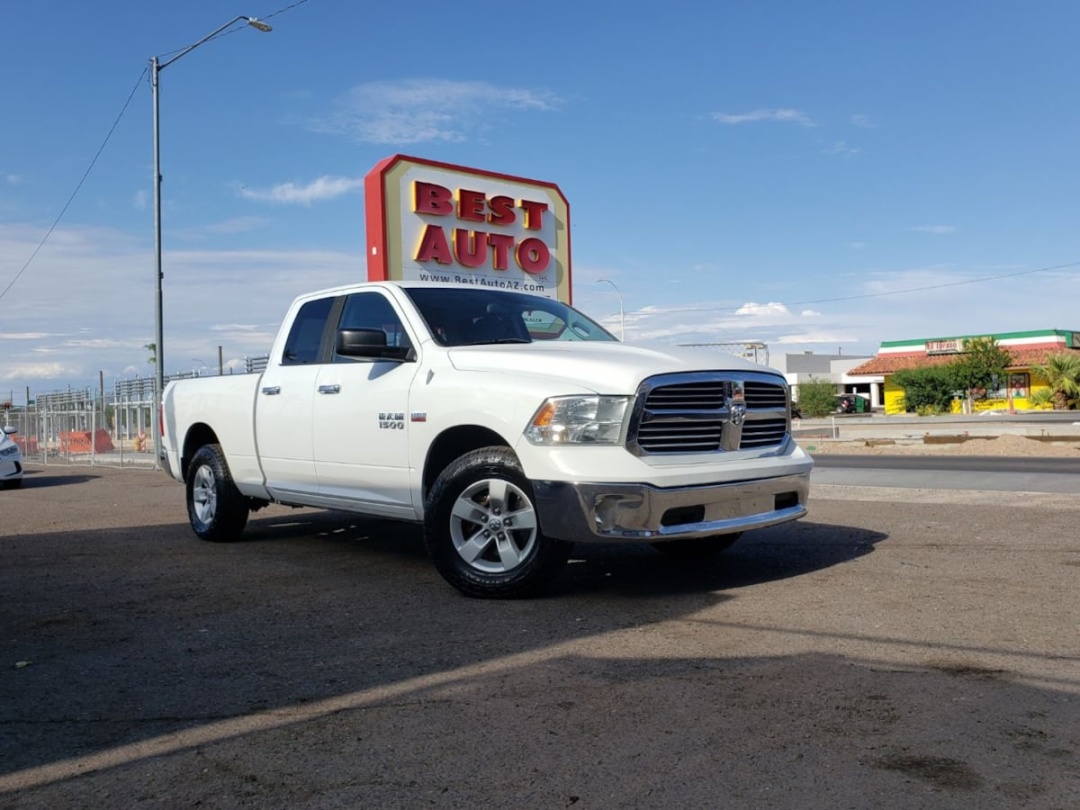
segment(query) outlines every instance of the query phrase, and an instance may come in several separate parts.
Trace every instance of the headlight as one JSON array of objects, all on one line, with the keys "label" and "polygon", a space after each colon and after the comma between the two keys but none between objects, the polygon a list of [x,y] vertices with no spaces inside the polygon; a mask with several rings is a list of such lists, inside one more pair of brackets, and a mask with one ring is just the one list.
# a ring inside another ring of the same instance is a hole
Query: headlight
[{"label": "headlight", "polygon": [[547,399],[534,415],[525,431],[526,437],[535,444],[616,444],[620,441],[623,423],[630,397],[622,396],[567,396]]},{"label": "headlight", "polygon": [[0,456],[5,456],[3,457],[14,455],[19,452],[19,446],[12,444],[11,446],[0,449]]}]

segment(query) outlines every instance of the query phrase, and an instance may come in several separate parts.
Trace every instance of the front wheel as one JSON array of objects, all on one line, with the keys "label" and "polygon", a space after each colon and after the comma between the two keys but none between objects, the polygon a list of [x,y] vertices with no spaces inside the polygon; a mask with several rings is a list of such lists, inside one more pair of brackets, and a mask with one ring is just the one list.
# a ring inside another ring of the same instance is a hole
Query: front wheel
[{"label": "front wheel", "polygon": [[216,443],[199,448],[188,467],[186,482],[186,498],[189,520],[193,530],[200,539],[213,542],[226,542],[238,539],[246,524],[249,512],[248,502],[235,485],[220,446]]},{"label": "front wheel", "polygon": [[468,596],[486,598],[511,598],[533,595],[556,576],[566,563],[571,549],[571,543],[546,537],[542,533],[531,484],[525,476],[515,455],[507,447],[486,447],[463,455],[442,471],[431,490],[425,516],[425,542],[436,569],[450,584]]}]

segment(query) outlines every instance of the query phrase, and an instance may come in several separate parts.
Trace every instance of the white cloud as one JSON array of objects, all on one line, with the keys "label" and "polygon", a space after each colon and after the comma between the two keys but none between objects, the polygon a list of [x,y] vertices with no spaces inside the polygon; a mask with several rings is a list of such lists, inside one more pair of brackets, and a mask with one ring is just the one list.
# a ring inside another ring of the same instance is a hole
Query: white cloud
[{"label": "white cloud", "polygon": [[811,128],[816,125],[809,116],[802,112],[794,109],[785,108],[783,109],[759,109],[743,113],[713,113],[710,118],[719,123],[733,125],[766,121],[773,122],[794,123]]},{"label": "white cloud", "polygon": [[828,145],[822,150],[823,154],[830,155],[849,157],[859,154],[860,149],[850,146],[845,141],[839,140]]},{"label": "white cloud", "polygon": [[260,328],[258,325],[248,324],[222,324],[210,327],[212,331],[229,332],[252,332]]},{"label": "white cloud", "polygon": [[67,340],[62,344],[64,348],[81,349],[111,349],[120,347],[131,348],[138,346],[134,341],[123,341],[107,338],[91,338],[89,339]]},{"label": "white cloud", "polygon": [[467,140],[485,129],[496,111],[553,111],[561,105],[561,99],[547,91],[497,86],[486,82],[459,82],[437,79],[411,79],[407,80],[363,83],[337,99],[334,114],[311,124],[315,131],[348,136],[363,142],[382,144],[407,144],[436,141],[458,142]]},{"label": "white cloud", "polygon": [[[0,378],[19,390],[26,385],[39,392],[84,385],[95,386],[102,371],[109,386],[115,377],[153,375],[143,345],[153,341],[154,328],[152,247],[145,235],[138,240],[108,229],[69,226],[57,228],[28,270],[0,301],[3,314],[0,341]],[[165,364],[167,374],[192,368],[192,358],[201,358],[216,369],[218,346],[223,346],[226,359],[243,365],[243,358],[267,353],[289,301],[303,292],[362,280],[365,276],[363,252],[300,250],[167,251],[164,256],[164,296]],[[41,228],[0,223],[0,290],[11,279],[42,237]]]},{"label": "white cloud", "polygon": [[847,332],[807,332],[778,335],[775,342],[784,345],[825,344],[834,344],[853,343],[858,341],[859,337],[856,333],[849,331]]},{"label": "white cloud", "polygon": [[877,128],[877,124],[867,116],[863,114],[856,114],[851,116],[850,121],[854,126],[866,129],[873,129]]},{"label": "white cloud", "polygon": [[263,227],[269,223],[268,219],[262,217],[248,216],[242,216],[229,219],[206,226],[204,230],[209,233],[226,235],[246,232]]},{"label": "white cloud", "polygon": [[305,185],[299,186],[291,182],[282,183],[265,190],[241,188],[239,194],[245,199],[285,204],[298,204],[308,206],[315,202],[332,199],[363,187],[363,177],[356,178],[336,177],[324,175]]},{"label": "white cloud", "polygon": [[755,302],[747,302],[735,311],[735,315],[746,315],[758,317],[765,316],[789,316],[792,314],[785,304],[777,302],[772,302],[765,304],[759,304]]},{"label": "white cloud", "polygon": [[0,340],[39,340],[49,336],[49,333],[43,332],[6,333],[0,331]]},{"label": "white cloud", "polygon": [[864,241],[853,241],[848,243],[848,247],[854,250],[859,250],[867,248],[867,243]]},{"label": "white cloud", "polygon": [[908,230],[918,232],[936,235],[945,235],[953,233],[957,231],[957,227],[949,225],[925,225],[909,227]]},{"label": "white cloud", "polygon": [[56,362],[44,364],[18,364],[4,367],[0,374],[0,378],[8,382],[18,380],[46,380],[65,377],[76,373],[76,367]]},{"label": "white cloud", "polygon": [[4,176],[5,181],[8,185],[17,186],[21,184],[23,179],[21,175],[16,174],[12,173],[9,173]]}]

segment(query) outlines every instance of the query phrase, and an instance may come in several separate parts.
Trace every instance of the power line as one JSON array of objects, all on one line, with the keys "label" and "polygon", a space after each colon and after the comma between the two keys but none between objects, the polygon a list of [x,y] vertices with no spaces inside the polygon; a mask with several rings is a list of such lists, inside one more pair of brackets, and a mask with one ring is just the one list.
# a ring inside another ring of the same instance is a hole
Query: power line
[{"label": "power line", "polygon": [[26,262],[14,277],[0,293],[1,300],[24,273],[51,235],[63,217],[94,167],[121,120],[149,68],[144,67],[131,92],[96,153],[60,212],[40,242]]},{"label": "power line", "polygon": [[[1028,275],[1038,273],[1080,267],[1080,260],[1067,263],[1026,270],[943,283],[882,292],[857,294],[827,298],[785,302],[778,302],[788,307],[866,299],[948,288]],[[666,310],[666,312],[713,312],[737,314],[742,307],[685,307]]]},{"label": "power line", "polygon": [[[59,223],[76,197],[105,148],[130,104],[149,68],[144,67],[132,90],[98,150],[60,212],[40,242],[22,267],[14,277],[0,293],[0,300],[4,297],[21,277],[36,257]],[[300,0],[260,18],[265,20],[290,11],[310,1],[308,0]],[[222,36],[235,32],[241,29],[225,32]],[[182,48],[163,56],[181,52]]]},{"label": "power line", "polygon": [[289,11],[310,1],[308,0],[298,0],[298,1],[267,15],[259,18],[265,20],[266,20]]},{"label": "power line", "polygon": [[[257,17],[257,19],[264,22],[269,19],[292,10],[310,1],[308,0],[299,0],[290,5],[269,14]],[[242,26],[225,31],[208,41],[212,41],[234,34],[241,32],[245,29]],[[183,48],[165,55],[164,53],[163,57],[177,53]]]}]

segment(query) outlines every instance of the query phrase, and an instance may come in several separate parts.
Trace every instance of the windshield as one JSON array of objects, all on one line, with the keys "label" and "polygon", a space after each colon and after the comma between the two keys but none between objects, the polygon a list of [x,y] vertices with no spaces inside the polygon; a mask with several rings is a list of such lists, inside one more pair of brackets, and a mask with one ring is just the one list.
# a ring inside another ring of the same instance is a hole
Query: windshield
[{"label": "windshield", "polygon": [[616,341],[615,337],[594,321],[560,301],[523,294],[493,290],[441,287],[437,288],[404,288],[419,310],[435,340],[443,346],[459,346],[504,343],[528,343],[546,341]]}]

